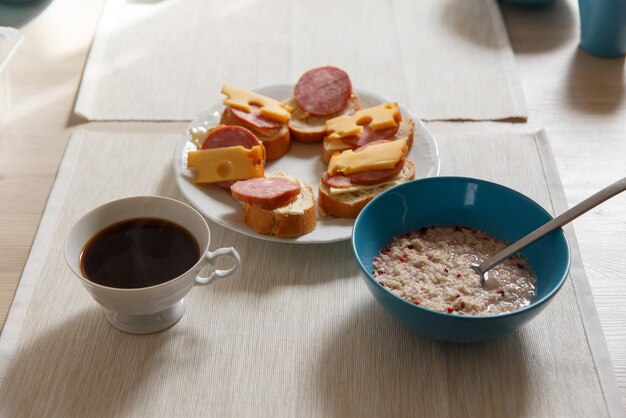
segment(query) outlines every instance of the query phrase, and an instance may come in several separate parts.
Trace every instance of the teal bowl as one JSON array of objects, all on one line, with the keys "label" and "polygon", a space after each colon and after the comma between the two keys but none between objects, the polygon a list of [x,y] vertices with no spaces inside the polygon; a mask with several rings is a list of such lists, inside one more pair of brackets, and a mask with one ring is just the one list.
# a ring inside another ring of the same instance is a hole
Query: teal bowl
[{"label": "teal bowl", "polygon": [[405,325],[419,333],[437,340],[452,342],[476,342],[494,339],[516,330],[540,313],[563,285],[569,271],[570,259],[569,247],[562,229],[556,230],[521,251],[532,267],[537,279],[535,300],[528,306],[516,311],[497,315],[480,316],[460,315],[437,312],[417,306],[391,293],[372,276],[373,258],[397,235],[414,231],[426,226],[462,225],[479,229],[491,235],[512,243],[553,218],[538,204],[523,194],[499,184],[477,179],[461,177],[433,177],[409,182],[389,189],[372,200],[361,212],[355,221],[352,237],[352,248],[363,277],[369,290],[383,308]]}]

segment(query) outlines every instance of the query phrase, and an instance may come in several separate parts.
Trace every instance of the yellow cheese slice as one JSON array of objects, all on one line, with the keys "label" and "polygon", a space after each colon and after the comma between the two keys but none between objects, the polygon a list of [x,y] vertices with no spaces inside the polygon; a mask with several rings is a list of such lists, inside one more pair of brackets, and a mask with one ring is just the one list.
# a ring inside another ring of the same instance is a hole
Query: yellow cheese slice
[{"label": "yellow cheese slice", "polygon": [[251,112],[251,105],[256,105],[260,107],[260,114],[270,119],[285,123],[289,120],[291,109],[287,106],[282,104],[276,100],[248,90],[228,85],[224,85],[220,92],[228,97],[224,100],[224,104],[246,112]]},{"label": "yellow cheese slice", "polygon": [[324,137],[324,148],[331,153],[337,152],[341,152],[347,149],[351,149],[352,147],[344,142],[341,138],[334,138]]},{"label": "yellow cheese slice", "polygon": [[363,131],[363,126],[368,124],[374,130],[378,130],[397,126],[402,119],[397,103],[388,103],[377,106],[360,110],[351,115],[344,115],[331,119],[326,122],[326,130],[330,140],[358,134]]},{"label": "yellow cheese slice", "polygon": [[327,170],[330,175],[334,175],[340,173],[347,175],[359,172],[382,169],[389,169],[394,168],[400,159],[406,154],[408,147],[405,140],[397,140],[379,144],[371,145],[358,152],[351,150],[347,150],[339,154],[336,154],[331,157]]},{"label": "yellow cheese slice", "polygon": [[253,146],[250,150],[240,146],[236,146],[219,148],[205,149],[188,152],[188,167],[197,169],[197,174],[195,180],[196,183],[211,183],[232,180],[240,180],[263,176],[264,172],[265,150],[262,145]]}]

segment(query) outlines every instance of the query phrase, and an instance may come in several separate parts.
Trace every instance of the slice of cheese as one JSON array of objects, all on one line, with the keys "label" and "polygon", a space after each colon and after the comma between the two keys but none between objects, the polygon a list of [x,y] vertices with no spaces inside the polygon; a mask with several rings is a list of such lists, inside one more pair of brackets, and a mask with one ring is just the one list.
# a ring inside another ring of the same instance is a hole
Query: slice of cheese
[{"label": "slice of cheese", "polygon": [[224,104],[249,113],[252,110],[251,105],[255,105],[260,107],[260,114],[270,119],[285,123],[289,120],[291,109],[287,106],[282,104],[276,100],[248,90],[228,85],[224,85],[220,91],[228,98],[224,100]]},{"label": "slice of cheese", "polygon": [[351,150],[347,150],[339,154],[333,155],[330,159],[327,172],[331,175],[339,173],[346,175],[365,171],[383,169],[390,169],[395,167],[399,160],[405,156],[408,148],[405,140],[397,140],[384,143],[371,145],[357,152]]},{"label": "slice of cheese", "polygon": [[402,179],[401,173],[391,179],[390,180],[372,185],[353,185],[348,187],[342,188],[338,188],[330,187],[329,192],[331,196],[336,195],[341,195],[351,193],[363,193],[368,191],[386,186],[394,185],[400,183]]},{"label": "slice of cheese", "polygon": [[235,146],[219,148],[205,149],[188,152],[188,167],[196,169],[197,173],[195,180],[196,183],[211,183],[232,180],[240,180],[264,176],[265,148],[261,145],[257,145],[248,150],[242,146]]},{"label": "slice of cheese", "polygon": [[325,137],[324,140],[324,148],[332,153],[333,152],[340,152],[347,149],[351,149],[352,147],[344,142],[341,138],[333,138]]},{"label": "slice of cheese", "polygon": [[360,110],[351,115],[344,115],[328,120],[326,124],[327,137],[331,140],[359,134],[363,131],[363,126],[367,125],[374,130],[378,130],[397,126],[402,119],[397,103],[388,103],[377,106]]}]

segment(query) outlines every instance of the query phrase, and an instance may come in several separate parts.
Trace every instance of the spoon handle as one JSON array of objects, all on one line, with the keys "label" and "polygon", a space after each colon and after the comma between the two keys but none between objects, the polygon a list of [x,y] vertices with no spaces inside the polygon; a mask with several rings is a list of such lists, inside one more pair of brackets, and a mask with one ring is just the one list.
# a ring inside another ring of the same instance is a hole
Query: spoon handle
[{"label": "spoon handle", "polygon": [[612,197],[626,190],[626,177],[604,188],[540,227],[530,233],[524,237],[494,255],[480,264],[479,269],[483,274],[492,268],[550,232],[570,222],[581,215]]}]

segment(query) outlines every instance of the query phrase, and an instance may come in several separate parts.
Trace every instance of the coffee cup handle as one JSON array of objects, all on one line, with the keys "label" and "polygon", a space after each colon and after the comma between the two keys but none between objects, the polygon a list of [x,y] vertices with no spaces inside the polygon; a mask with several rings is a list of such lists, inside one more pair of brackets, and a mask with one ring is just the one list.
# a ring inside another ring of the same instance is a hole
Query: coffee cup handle
[{"label": "coffee cup handle", "polygon": [[195,285],[207,285],[212,283],[217,280],[230,276],[232,274],[240,267],[241,261],[239,253],[232,247],[227,248],[220,248],[213,252],[207,251],[204,258],[206,263],[213,266],[216,260],[221,256],[227,256],[234,261],[234,265],[227,269],[217,269],[208,276],[197,275],[195,279]]}]

